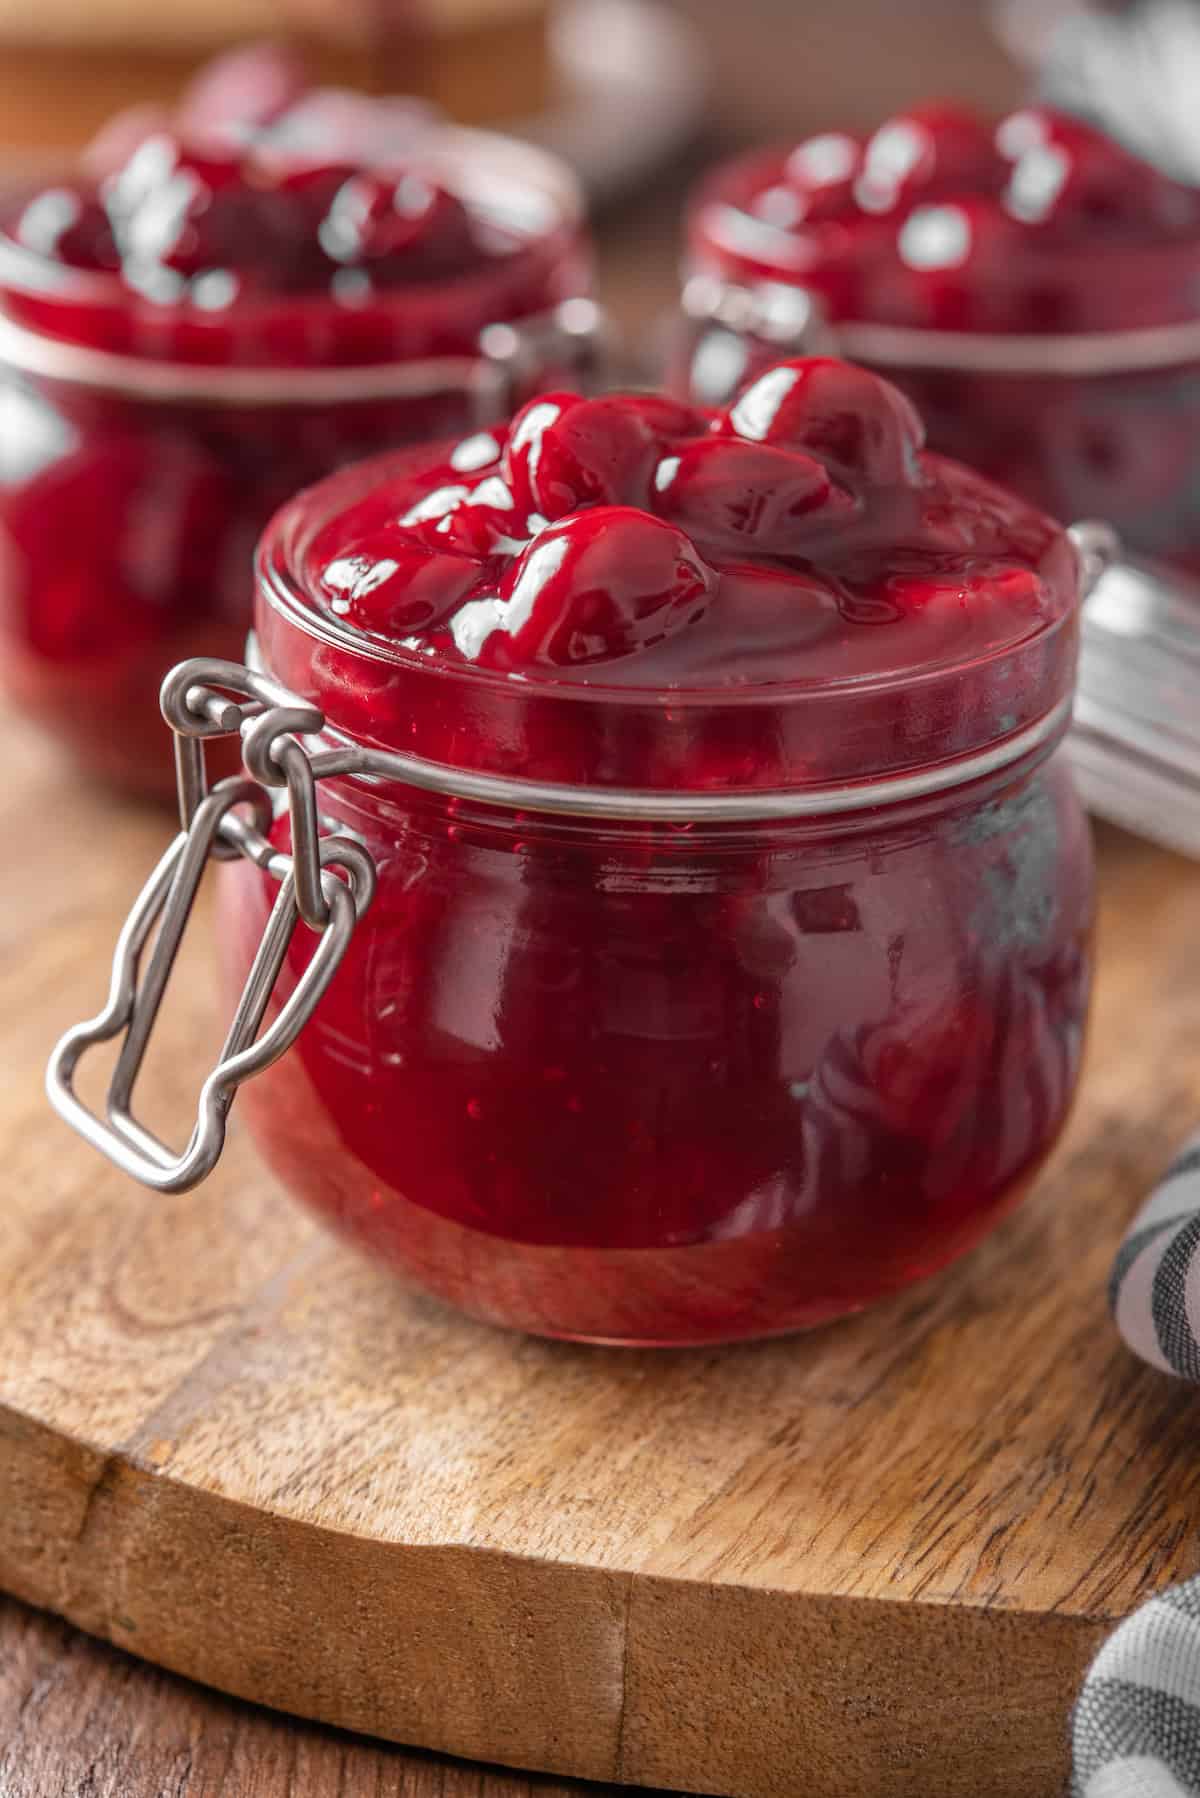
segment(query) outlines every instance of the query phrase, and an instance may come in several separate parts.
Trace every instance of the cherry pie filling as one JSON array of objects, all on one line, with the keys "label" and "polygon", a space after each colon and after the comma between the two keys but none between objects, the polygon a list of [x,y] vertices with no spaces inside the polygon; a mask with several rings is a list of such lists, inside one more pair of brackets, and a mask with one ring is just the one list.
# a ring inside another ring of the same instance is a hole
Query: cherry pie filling
[{"label": "cherry pie filling", "polygon": [[[170,788],[154,697],[163,672],[184,653],[238,654],[249,619],[252,546],[270,514],[292,493],[338,465],[395,444],[465,429],[491,390],[473,387],[468,367],[485,325],[537,315],[587,288],[587,260],[569,182],[534,152],[453,132],[423,105],[309,88],[284,56],[250,51],[213,67],[170,115],[141,109],[111,122],[67,182],[7,195],[0,208],[0,314],[27,335],[0,352],[20,368],[32,342],[35,368],[10,383],[0,430],[1,613],[7,638],[6,679],[20,701],[77,751],[86,766],[136,786]],[[377,390],[289,394],[289,371],[410,365],[435,369],[410,392],[381,378]],[[73,351],[104,351],[124,359],[97,384],[71,373]],[[253,370],[262,393],[238,402],[221,385],[232,370]],[[164,377],[164,392],[147,397],[140,378],[146,369]],[[163,364],[186,369],[182,388]]]},{"label": "cherry pie filling", "polygon": [[[1085,822],[1051,743],[1072,683],[1078,571],[1072,546],[1051,520],[926,450],[912,404],[876,376],[824,359],[770,368],[726,410],[710,413],[652,396],[542,395],[500,429],[337,475],[284,509],[260,548],[259,641],[270,672],[324,707],[333,738],[612,797],[599,819],[423,794],[396,778],[321,782],[326,827],[356,833],[379,864],[379,894],[297,1048],[242,1096],[261,1145],[288,1185],[395,1268],[465,1309],[511,1326],[591,1340],[674,1343],[728,1340],[809,1325],[895,1290],[960,1253],[1025,1191],[1062,1125],[1075,1082],[1089,986],[1090,863]],[[226,867],[222,938],[230,987],[240,987],[274,895],[272,880],[245,862]],[[738,798],[731,817],[640,821],[621,814],[627,791]],[[307,966],[316,938],[297,933],[279,997]],[[820,794],[806,814],[771,820],[766,800]]]},{"label": "cherry pie filling", "polygon": [[[690,254],[695,271],[752,288],[801,286],[815,295],[834,326],[870,325],[959,334],[966,362],[972,335],[1046,339],[1040,365],[1022,373],[952,368],[937,346],[922,354],[918,339],[888,371],[918,403],[935,449],[964,460],[1060,517],[1110,517],[1132,547],[1200,566],[1200,539],[1190,498],[1200,471],[1200,384],[1191,352],[1181,348],[1172,365],[1140,370],[1114,345],[1106,372],[1072,376],[1055,360],[1055,337],[1153,330],[1196,322],[1200,289],[1200,194],[1139,160],[1095,128],[1047,107],[1027,107],[993,125],[954,105],[930,105],[889,120],[866,138],[836,131],[728,165],[702,186],[689,215]],[[711,338],[691,370],[700,390],[720,396],[776,350]]]}]

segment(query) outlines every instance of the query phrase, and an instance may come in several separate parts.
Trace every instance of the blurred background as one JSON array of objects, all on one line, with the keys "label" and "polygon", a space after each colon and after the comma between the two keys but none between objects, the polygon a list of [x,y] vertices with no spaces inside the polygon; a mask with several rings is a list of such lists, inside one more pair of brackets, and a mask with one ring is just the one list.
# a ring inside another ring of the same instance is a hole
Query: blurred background
[{"label": "blurred background", "polygon": [[[157,6],[131,0],[0,0],[0,141],[11,148],[72,146],[84,140],[121,105],[171,97],[206,58],[246,39],[283,36],[305,47],[325,81],[426,94],[466,121],[509,124],[562,103],[573,76],[554,52],[564,14],[587,15],[587,55],[594,67],[617,57],[628,38],[628,4],[575,0],[552,10],[545,0],[173,0]],[[1002,44],[986,0],[842,0],[672,0],[672,10],[693,28],[718,73],[701,121],[708,133],[728,140],[867,122],[938,87],[998,108],[1021,91],[1021,72]],[[664,41],[654,75],[669,87],[678,75]],[[1052,0],[1042,0],[1040,17],[1052,11]]]},{"label": "blurred background", "polygon": [[[171,0],[157,7],[133,0],[0,0],[0,153],[14,163],[82,145],[121,107],[172,100],[206,60],[236,45],[269,38],[294,43],[320,82],[429,97],[462,122],[510,128],[565,156],[583,173],[598,209],[601,294],[626,330],[640,334],[672,299],[676,281],[678,212],[689,181],[716,153],[749,140],[800,135],[829,125],[868,126],[903,104],[943,93],[999,110],[1028,90],[1028,74],[1005,41],[1008,0],[688,0]],[[1054,0],[1040,0],[1035,24],[1021,20],[1017,39],[1036,36],[1056,9]]]}]

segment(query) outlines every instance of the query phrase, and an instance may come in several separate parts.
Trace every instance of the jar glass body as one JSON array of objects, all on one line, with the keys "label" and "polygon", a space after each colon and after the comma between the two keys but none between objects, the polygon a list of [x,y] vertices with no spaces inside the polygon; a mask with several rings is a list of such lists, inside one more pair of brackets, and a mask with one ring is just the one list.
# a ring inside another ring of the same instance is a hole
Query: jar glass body
[{"label": "jar glass body", "polygon": [[183,657],[204,654],[239,659],[251,613],[253,547],[271,513],[291,494],[342,463],[427,433],[470,430],[472,396],[462,391],[419,399],[249,406],[153,401],[8,371],[0,371],[0,675],[9,696],[90,774],[132,791],[171,796],[175,777],[164,744],[156,694],[167,669]]},{"label": "jar glass body", "polygon": [[[240,1097],[264,1156],[296,1195],[396,1270],[457,1306],[503,1325],[575,1339],[653,1344],[721,1342],[791,1330],[855,1310],[959,1256],[1023,1195],[1061,1129],[1076,1084],[1091,974],[1092,871],[1087,827],[1062,759],[1043,750],[966,788],[830,818],[690,826],[541,818],[346,778],[323,782],[320,807],[329,827],[358,836],[379,864],[379,891],[327,993],[293,1050]],[[220,934],[227,984],[239,991],[276,890],[271,876],[245,861],[224,867]],[[294,938],[276,1000],[291,992],[317,940],[303,929]]]},{"label": "jar glass body", "polygon": [[[549,157],[483,134],[464,133],[461,154],[473,166],[490,155],[517,185],[539,183],[545,227],[520,253],[478,274],[384,292],[368,307],[303,295],[232,305],[225,314],[153,305],[106,277],[60,271],[56,281],[6,242],[0,264],[0,677],[11,699],[73,753],[84,771],[130,789],[170,795],[174,786],[157,707],[158,683],[176,660],[198,654],[238,657],[251,618],[253,545],[274,510],[290,495],[338,467],[389,446],[465,433],[512,407],[512,383],[481,356],[480,333],[492,323],[538,321],[590,288],[590,255],[574,180]],[[562,377],[552,337],[541,330],[513,370],[532,387]],[[248,375],[255,394],[235,391]]]}]

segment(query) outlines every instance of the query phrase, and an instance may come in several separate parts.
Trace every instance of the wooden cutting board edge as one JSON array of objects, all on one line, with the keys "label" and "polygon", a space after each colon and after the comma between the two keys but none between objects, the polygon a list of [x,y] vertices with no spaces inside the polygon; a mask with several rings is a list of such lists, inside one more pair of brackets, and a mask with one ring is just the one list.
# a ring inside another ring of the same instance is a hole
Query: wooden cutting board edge
[{"label": "wooden cutting board edge", "polygon": [[[11,1409],[0,1407],[0,1586],[143,1658],[217,1689],[339,1727],[469,1758],[551,1773],[747,1798],[779,1798],[808,1788],[878,1797],[920,1789],[930,1798],[1058,1797],[1066,1775],[1068,1742],[1062,1725],[1084,1670],[1115,1618],[779,1591],[556,1563],[467,1545],[382,1543],[195,1489],[121,1455],[91,1448]],[[1028,1786],[1030,1767],[1044,1769],[1045,1785]]]}]

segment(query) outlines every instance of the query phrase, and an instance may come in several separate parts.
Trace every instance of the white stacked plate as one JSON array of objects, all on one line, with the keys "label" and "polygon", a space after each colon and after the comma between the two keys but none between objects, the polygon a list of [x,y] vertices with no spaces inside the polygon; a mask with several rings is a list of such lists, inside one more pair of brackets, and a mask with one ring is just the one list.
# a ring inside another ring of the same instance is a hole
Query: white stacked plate
[{"label": "white stacked plate", "polygon": [[1183,853],[1200,858],[1200,586],[1146,566],[1120,562],[1102,575],[1084,608],[1080,678],[1069,752],[1085,802],[1094,813]]}]

